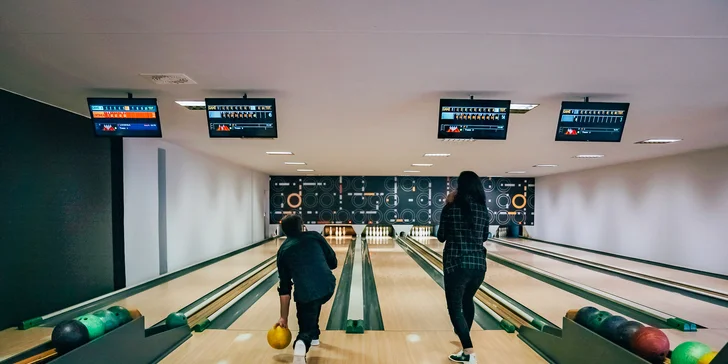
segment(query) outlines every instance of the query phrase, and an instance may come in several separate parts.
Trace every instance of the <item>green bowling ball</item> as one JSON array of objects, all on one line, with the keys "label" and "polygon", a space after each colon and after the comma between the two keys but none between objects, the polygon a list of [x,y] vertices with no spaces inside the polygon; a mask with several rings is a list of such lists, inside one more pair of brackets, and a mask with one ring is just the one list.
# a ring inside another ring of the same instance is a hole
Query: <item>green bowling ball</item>
[{"label": "green bowling ball", "polygon": [[109,332],[113,330],[119,326],[119,322],[116,316],[111,312],[107,310],[100,310],[93,313],[93,315],[101,319],[104,324],[105,328],[105,332]]},{"label": "green bowling ball", "polygon": [[105,333],[105,326],[102,320],[98,317],[91,314],[87,314],[77,318],[76,320],[82,324],[87,328],[89,335],[89,340],[93,340],[101,336]]},{"label": "green bowling ball", "polygon": [[598,331],[602,323],[607,319],[612,316],[612,314],[608,312],[604,311],[599,311],[598,313],[590,317],[587,323],[586,327],[595,332],[599,332]]},{"label": "green bowling ball", "polygon": [[186,316],[182,313],[178,312],[173,312],[168,315],[165,321],[167,327],[171,329],[187,325],[187,320]]},{"label": "green bowling ball", "polygon": [[110,312],[115,316],[120,326],[132,321],[131,315],[127,309],[123,307],[119,306],[113,306],[106,309]]}]

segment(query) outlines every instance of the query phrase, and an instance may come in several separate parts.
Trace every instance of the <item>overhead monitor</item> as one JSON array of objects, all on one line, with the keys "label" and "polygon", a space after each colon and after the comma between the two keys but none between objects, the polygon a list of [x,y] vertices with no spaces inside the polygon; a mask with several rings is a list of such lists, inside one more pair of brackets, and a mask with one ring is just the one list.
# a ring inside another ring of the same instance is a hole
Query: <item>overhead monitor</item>
[{"label": "overhead monitor", "polygon": [[209,134],[210,138],[277,138],[277,118],[274,98],[209,98],[205,100]]},{"label": "overhead monitor", "polygon": [[162,134],[157,102],[155,98],[88,98],[88,105],[96,136],[115,137],[150,137],[161,138]]},{"label": "overhead monitor", "polygon": [[596,142],[620,142],[622,137],[630,103],[581,102],[570,102],[564,101],[561,108],[555,141]]},{"label": "overhead monitor", "polygon": [[443,139],[501,140],[505,140],[507,135],[509,115],[510,100],[484,100],[462,99],[440,99],[438,138]]}]

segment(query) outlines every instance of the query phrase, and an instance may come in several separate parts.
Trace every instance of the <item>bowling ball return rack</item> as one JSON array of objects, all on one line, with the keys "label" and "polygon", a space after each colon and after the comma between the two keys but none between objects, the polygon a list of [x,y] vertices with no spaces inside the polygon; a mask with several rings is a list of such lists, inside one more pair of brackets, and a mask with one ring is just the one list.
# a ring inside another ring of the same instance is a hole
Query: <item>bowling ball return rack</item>
[{"label": "bowling ball return rack", "polygon": [[50,341],[9,358],[0,362],[0,364],[21,363],[85,364],[112,363],[156,363],[188,339],[191,335],[191,329],[186,325],[168,330],[165,325],[145,329],[145,316],[141,316],[67,353],[59,355],[53,347]]},{"label": "bowling ball return rack", "polygon": [[[553,329],[546,331],[541,331],[528,327],[520,327],[519,336],[522,340],[543,357],[552,363],[563,364],[611,364],[615,363],[626,364],[650,364],[650,363],[624,348],[610,341],[596,333],[564,316],[562,330]],[[728,343],[718,354],[712,363],[728,363]]]}]

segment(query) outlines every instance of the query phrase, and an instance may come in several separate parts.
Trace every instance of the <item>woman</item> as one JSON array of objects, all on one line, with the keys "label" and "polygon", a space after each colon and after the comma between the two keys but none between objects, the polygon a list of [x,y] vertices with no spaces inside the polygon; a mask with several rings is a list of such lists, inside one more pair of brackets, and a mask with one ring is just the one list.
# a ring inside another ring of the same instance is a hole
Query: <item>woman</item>
[{"label": "woman", "polygon": [[460,352],[450,355],[449,359],[454,362],[465,363],[477,363],[470,335],[470,330],[474,317],[474,307],[473,298],[484,279],[486,268],[486,252],[483,243],[487,238],[488,230],[488,214],[484,192],[479,175],[470,171],[463,171],[458,178],[458,188],[448,196],[447,203],[442,212],[438,236],[439,242],[446,242],[443,253],[444,283],[449,315],[455,332],[458,336],[463,348]]}]

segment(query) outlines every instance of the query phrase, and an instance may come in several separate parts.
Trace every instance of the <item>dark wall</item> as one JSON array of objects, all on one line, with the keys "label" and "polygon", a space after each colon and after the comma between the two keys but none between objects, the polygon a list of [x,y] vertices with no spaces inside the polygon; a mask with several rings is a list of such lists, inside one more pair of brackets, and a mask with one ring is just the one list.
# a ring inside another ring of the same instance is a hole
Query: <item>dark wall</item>
[{"label": "dark wall", "polygon": [[0,329],[16,324],[23,320],[49,313],[114,290],[114,268],[112,234],[112,187],[111,149],[110,140],[94,137],[89,119],[60,109],[0,90]]},{"label": "dark wall", "polygon": [[[379,223],[425,225],[438,225],[447,194],[457,188],[457,177],[360,176],[320,176],[310,177],[288,176],[272,176],[270,183],[270,224],[277,224],[286,213],[296,212],[301,215],[307,224],[347,223],[360,224],[371,222]],[[535,178],[480,177],[487,200],[491,225],[534,224]]]}]

